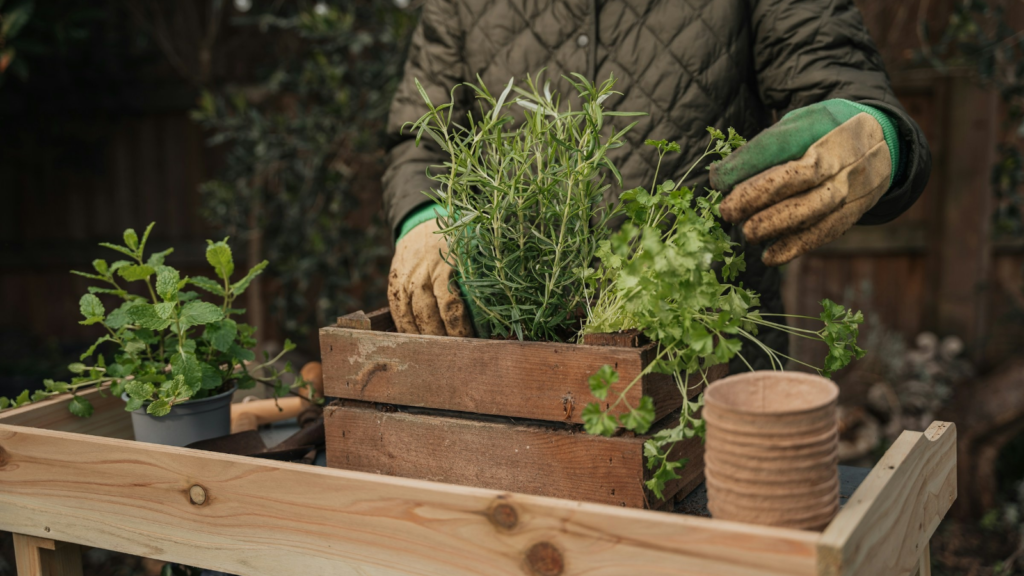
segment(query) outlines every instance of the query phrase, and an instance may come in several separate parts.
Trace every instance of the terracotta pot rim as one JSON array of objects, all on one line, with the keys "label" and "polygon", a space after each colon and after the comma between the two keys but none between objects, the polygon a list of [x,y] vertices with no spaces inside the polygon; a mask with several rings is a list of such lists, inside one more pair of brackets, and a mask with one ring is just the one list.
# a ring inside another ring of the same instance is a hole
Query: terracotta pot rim
[{"label": "terracotta pot rim", "polygon": [[715,461],[733,467],[754,470],[798,470],[811,469],[828,464],[838,459],[838,442],[828,451],[816,456],[803,456],[792,458],[783,458],[763,459],[751,458],[744,455],[735,455],[719,450],[706,450],[705,458],[710,455]]},{"label": "terracotta pot rim", "polygon": [[767,489],[771,486],[759,482],[737,483],[721,483],[705,470],[705,479],[709,488],[714,485],[717,490],[740,496],[748,495],[769,498],[777,498],[781,499],[804,495],[822,495],[838,489],[840,485],[837,477],[813,486],[806,487],[789,485],[776,487],[778,491]]},{"label": "terracotta pot rim", "polygon": [[737,505],[754,510],[763,511],[782,511],[787,513],[808,509],[812,510],[823,509],[832,505],[839,500],[839,487],[838,483],[828,491],[816,495],[804,494],[798,494],[783,496],[772,496],[744,494],[735,493],[727,489],[722,489],[717,484],[707,483],[709,502],[713,499],[725,502],[729,505]]},{"label": "terracotta pot rim", "polygon": [[829,464],[824,463],[817,467],[803,469],[798,473],[789,474],[787,469],[771,470],[754,470],[731,467],[736,470],[726,470],[715,460],[706,453],[705,458],[705,470],[709,470],[725,484],[736,482],[742,483],[749,482],[759,482],[768,484],[781,483],[820,484],[826,482],[834,475],[838,475],[838,463],[835,459]]},{"label": "terracotta pot rim", "polygon": [[810,444],[793,448],[789,447],[775,448],[764,446],[754,446],[719,440],[705,440],[705,452],[726,454],[732,457],[741,457],[756,460],[798,460],[830,452],[838,446],[838,433],[832,437],[815,444]]},{"label": "terracotta pot rim", "polygon": [[[794,416],[814,412],[837,402],[839,390],[837,385],[832,381],[817,375],[799,372],[785,371],[755,371],[727,376],[710,384],[704,394],[705,405],[744,415],[765,416],[775,415],[784,416]],[[822,398],[811,405],[797,410],[790,410],[771,412],[741,408],[725,404],[716,399],[715,390],[720,394],[729,387],[747,385],[752,381],[775,380],[783,380],[794,381],[794,380],[813,385],[817,385],[823,394]]]},{"label": "terracotta pot rim", "polygon": [[833,435],[838,439],[838,423],[829,430],[812,437],[804,437],[792,435],[749,434],[713,427],[707,427],[707,438],[712,439],[716,437],[723,442],[738,445],[763,448],[775,447],[788,449],[809,446],[830,440]]},{"label": "terracotta pot rim", "polygon": [[834,411],[829,417],[822,417],[806,423],[796,424],[780,422],[769,423],[765,422],[758,422],[744,416],[740,418],[733,419],[728,417],[724,418],[719,413],[705,409],[702,413],[702,417],[710,428],[714,428],[740,435],[756,435],[797,436],[815,434],[825,431],[838,424]]}]

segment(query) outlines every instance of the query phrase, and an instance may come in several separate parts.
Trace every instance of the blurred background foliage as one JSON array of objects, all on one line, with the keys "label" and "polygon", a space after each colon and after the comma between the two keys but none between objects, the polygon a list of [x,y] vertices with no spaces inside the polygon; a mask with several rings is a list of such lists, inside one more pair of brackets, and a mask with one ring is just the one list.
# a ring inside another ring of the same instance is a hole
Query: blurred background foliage
[{"label": "blurred background foliage", "polygon": [[[268,258],[273,282],[269,301],[271,313],[286,335],[303,342],[339,314],[354,307],[382,306],[390,243],[375,203],[384,159],[382,136],[391,94],[401,74],[406,43],[416,19],[386,2],[341,1],[326,3],[279,2],[232,19],[232,25],[258,29],[274,47],[275,58],[259,68],[254,82],[205,88],[192,117],[210,133],[209,144],[224,147],[224,162],[218,178],[202,184],[203,214],[219,233],[247,243],[248,259],[254,263]],[[252,296],[253,305],[259,302],[259,294]]]}]

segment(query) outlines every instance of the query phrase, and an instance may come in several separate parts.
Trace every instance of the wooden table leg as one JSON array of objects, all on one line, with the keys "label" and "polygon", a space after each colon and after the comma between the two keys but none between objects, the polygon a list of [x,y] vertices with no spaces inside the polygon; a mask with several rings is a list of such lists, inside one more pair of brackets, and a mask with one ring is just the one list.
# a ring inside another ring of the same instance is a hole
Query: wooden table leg
[{"label": "wooden table leg", "polygon": [[19,534],[13,534],[17,573],[18,576],[82,576],[81,551],[79,545]]},{"label": "wooden table leg", "polygon": [[931,543],[926,543],[925,547],[920,559],[919,567],[917,573],[918,576],[931,576],[930,544]]}]

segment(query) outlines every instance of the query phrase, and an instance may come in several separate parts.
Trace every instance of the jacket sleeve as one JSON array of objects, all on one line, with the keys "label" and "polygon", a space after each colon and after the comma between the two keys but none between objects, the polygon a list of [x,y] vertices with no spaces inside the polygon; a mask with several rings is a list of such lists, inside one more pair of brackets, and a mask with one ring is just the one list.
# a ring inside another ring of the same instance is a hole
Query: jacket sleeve
[{"label": "jacket sleeve", "polygon": [[894,95],[880,55],[864,25],[862,17],[852,0],[752,0],[751,24],[753,28],[755,61],[760,95],[766,106],[782,114],[796,108],[835,98],[846,99],[874,107],[888,114],[897,124],[900,141],[900,156],[898,172],[891,188],[858,224],[881,224],[895,219],[915,202],[927,184],[931,168],[931,154],[921,129],[907,113]]},{"label": "jacket sleeve", "polygon": [[446,157],[441,149],[429,138],[423,138],[417,147],[414,135],[402,127],[407,123],[417,121],[428,109],[415,84],[418,79],[434,106],[449,102],[452,88],[465,81],[461,34],[456,8],[452,0],[428,0],[423,7],[419,22],[413,35],[403,75],[391,104],[387,128],[389,150],[388,165],[383,178],[383,204],[394,238],[403,219],[412,211],[429,200],[423,193],[437,184],[427,176],[427,170],[444,162]]}]

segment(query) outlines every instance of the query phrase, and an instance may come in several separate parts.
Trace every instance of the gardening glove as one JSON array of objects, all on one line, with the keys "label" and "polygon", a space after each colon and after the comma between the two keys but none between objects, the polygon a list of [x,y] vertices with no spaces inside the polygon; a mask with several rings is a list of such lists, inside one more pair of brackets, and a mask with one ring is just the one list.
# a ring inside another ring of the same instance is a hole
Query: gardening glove
[{"label": "gardening glove", "polygon": [[[455,270],[444,260],[448,249],[444,236],[437,233],[439,229],[434,212],[434,206],[429,206],[429,213],[422,209],[408,218],[403,225],[403,231],[397,242],[389,276],[388,297],[391,313],[398,331],[404,333],[472,337],[473,326],[469,312],[453,279]],[[428,219],[423,220],[424,213]]]},{"label": "gardening glove", "polygon": [[719,206],[722,218],[731,223],[744,222],[743,234],[752,243],[776,240],[763,251],[762,259],[768,266],[778,266],[841,236],[872,208],[890,187],[896,173],[899,151],[896,126],[890,118],[877,109],[845,100],[830,100],[795,110],[720,162],[712,165],[710,177],[713,188],[727,194]]}]

